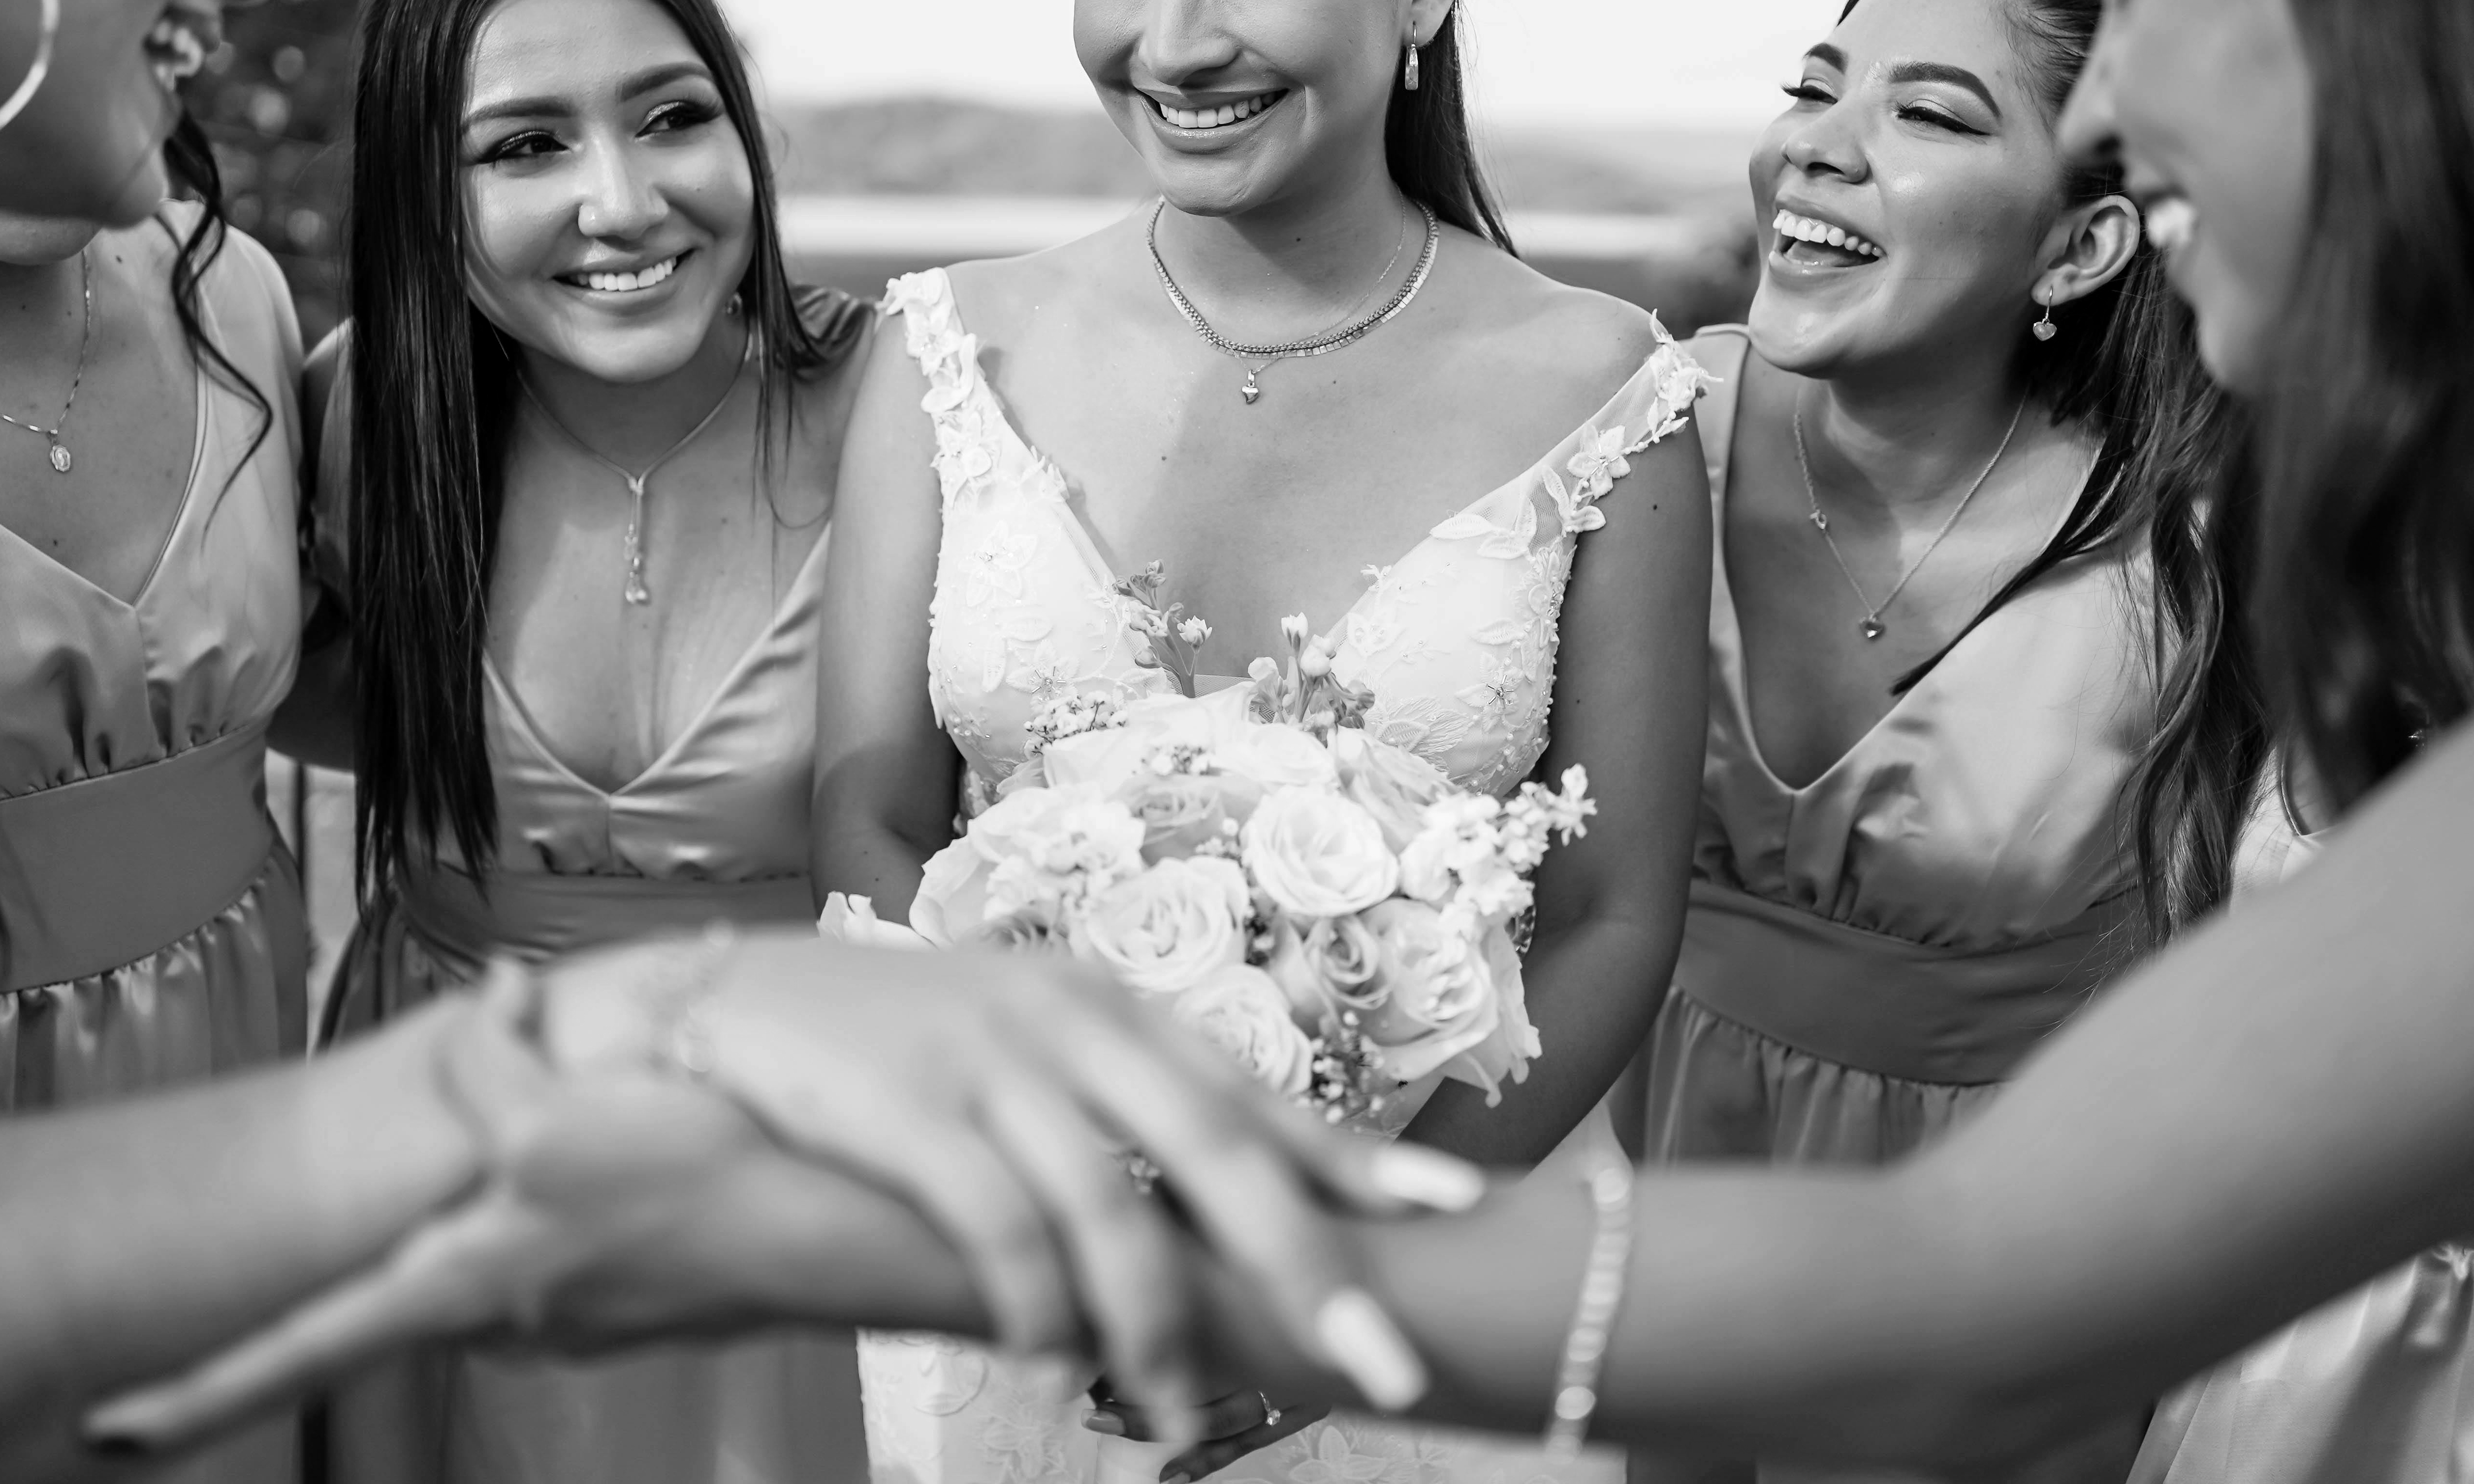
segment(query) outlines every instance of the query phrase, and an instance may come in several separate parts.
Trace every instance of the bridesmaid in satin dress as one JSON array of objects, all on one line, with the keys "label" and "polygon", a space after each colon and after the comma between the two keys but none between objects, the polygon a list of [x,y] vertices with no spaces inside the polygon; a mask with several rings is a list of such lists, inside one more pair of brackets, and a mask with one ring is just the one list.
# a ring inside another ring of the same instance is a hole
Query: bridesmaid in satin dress
[{"label": "bridesmaid in satin dress", "polygon": [[[2258,778],[2260,745],[2198,748],[2187,726],[2188,665],[2162,709],[2181,752],[2148,758],[2161,712],[2151,645],[2208,595],[2160,594],[2157,571],[2184,583],[2219,417],[2117,173],[2067,168],[2054,128],[2098,19],[2095,0],[1860,0],[1813,50],[1751,164],[1758,218],[1771,243],[1748,326],[1705,331],[1691,351],[1720,383],[1701,416],[1714,507],[1709,740],[1691,902],[1673,986],[1644,1053],[1648,1158],[1883,1163],[1916,1150],[1981,1105],[2039,1040],[2081,1008],[2147,935],[2142,864],[2168,865],[2201,816],[2139,859],[2125,844],[2146,766],[2158,791],[2185,788],[2196,758],[2228,770],[2242,799]],[[2032,1478],[2119,1484],[2138,1441],[2126,1418],[2042,1460]],[[1770,1462],[1694,1469],[1641,1460],[1637,1477],[1814,1478]],[[2041,40],[2020,50],[2021,12],[2039,22]],[[2221,896],[2220,864],[2197,888]]]},{"label": "bridesmaid in satin dress", "polygon": [[[364,910],[332,1002],[340,1030],[364,1025],[470,985],[494,950],[534,961],[634,937],[710,924],[812,925],[808,818],[824,534],[850,387],[844,373],[873,316],[846,295],[791,290],[779,256],[768,166],[737,42],[711,0],[381,0],[364,17],[351,263],[352,322],[311,359],[310,397],[327,428],[318,481],[323,571],[353,628],[350,654],[320,656],[318,683],[354,685]],[[858,1477],[864,1466],[851,1343],[804,1335],[580,1365],[452,1355],[356,1388],[337,1405],[338,1480],[436,1478],[492,1484],[788,1484]]]},{"label": "bridesmaid in satin dress", "polygon": [[[306,934],[299,877],[267,812],[262,770],[269,725],[292,680],[301,616],[296,530],[300,338],[286,283],[265,250],[196,203],[168,203],[134,227],[98,231],[93,222],[0,214],[0,1110],[26,1111],[83,1105],[230,1072],[303,1050]],[[257,1427],[167,1475],[185,1481],[272,1484],[296,1476],[296,1430],[289,1420]],[[167,149],[176,172],[211,203],[218,187],[202,136],[185,120]]]}]

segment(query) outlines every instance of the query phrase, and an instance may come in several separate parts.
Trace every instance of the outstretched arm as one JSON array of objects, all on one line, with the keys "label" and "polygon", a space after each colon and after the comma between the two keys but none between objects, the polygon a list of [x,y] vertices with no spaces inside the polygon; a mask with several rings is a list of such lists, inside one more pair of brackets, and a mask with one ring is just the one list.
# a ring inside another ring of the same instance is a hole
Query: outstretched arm
[{"label": "outstretched arm", "polygon": [[1585,766],[1599,812],[1585,837],[1551,849],[1537,877],[1537,921],[1523,980],[1543,1050],[1525,1083],[1505,1087],[1501,1104],[1490,1108],[1478,1089],[1446,1082],[1413,1123],[1408,1136],[1489,1165],[1529,1165],[1547,1156],[1605,1095],[1647,1033],[1665,993],[1682,932],[1704,742],[1711,508],[1697,435],[1688,427],[1632,456],[1632,470],[1600,503],[1607,523],[1581,538],[1565,599],[1545,778],[1551,782],[1575,764]]},{"label": "outstretched arm", "polygon": [[923,863],[950,839],[959,782],[959,758],[934,717],[927,685],[930,619],[942,525],[933,427],[920,405],[927,385],[905,347],[906,323],[896,317],[878,327],[857,396],[839,474],[819,659],[812,867],[818,902],[831,890],[871,896],[884,918],[901,921],[916,890]]},{"label": "outstretched arm", "polygon": [[[2356,815],[2322,860],[2269,900],[2198,934],[2133,975],[2053,1041],[1984,1114],[1928,1154],[1889,1172],[1644,1175],[1636,1198],[1637,1244],[1601,1393],[1598,1432],[1649,1444],[1857,1461],[1952,1464],[1999,1458],[2138,1402],[2326,1298],[2474,1224],[2474,729],[2462,728]],[[1367,1232],[1389,1306],[1408,1320],[1437,1374],[1433,1414],[1539,1426],[1575,1295],[1591,1216],[1577,1183],[1534,1180],[1472,1217]]]}]

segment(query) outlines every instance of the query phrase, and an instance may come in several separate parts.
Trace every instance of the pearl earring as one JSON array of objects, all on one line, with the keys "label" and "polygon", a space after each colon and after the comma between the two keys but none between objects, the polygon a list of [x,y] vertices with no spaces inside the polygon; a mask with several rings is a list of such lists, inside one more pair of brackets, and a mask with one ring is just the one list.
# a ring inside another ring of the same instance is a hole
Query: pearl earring
[{"label": "pearl earring", "polygon": [[1405,90],[1415,91],[1420,88],[1420,46],[1413,39],[1408,43],[1403,84]]},{"label": "pearl earring", "polygon": [[2052,295],[2049,292],[2043,300],[2045,310],[2043,318],[2031,325],[2031,332],[2039,342],[2050,342],[2058,332],[2058,328],[2051,319]]}]

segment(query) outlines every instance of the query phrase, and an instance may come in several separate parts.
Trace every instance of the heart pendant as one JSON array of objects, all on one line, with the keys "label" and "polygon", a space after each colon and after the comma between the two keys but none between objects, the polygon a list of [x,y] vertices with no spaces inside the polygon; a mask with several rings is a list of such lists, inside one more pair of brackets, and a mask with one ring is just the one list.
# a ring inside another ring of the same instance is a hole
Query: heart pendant
[{"label": "heart pendant", "polygon": [[54,443],[49,450],[49,462],[58,474],[65,474],[71,471],[73,461],[70,451],[62,445]]},{"label": "heart pendant", "polygon": [[1241,389],[1241,394],[1246,403],[1250,405],[1256,401],[1262,394],[1253,377],[1250,376]]},{"label": "heart pendant", "polygon": [[1868,617],[1859,622],[1859,630],[1865,640],[1870,641],[1878,640],[1885,631],[1884,625],[1873,618]]},{"label": "heart pendant", "polygon": [[2058,333],[2058,327],[2050,321],[2041,321],[2031,325],[2031,332],[2039,342],[2049,342]]}]

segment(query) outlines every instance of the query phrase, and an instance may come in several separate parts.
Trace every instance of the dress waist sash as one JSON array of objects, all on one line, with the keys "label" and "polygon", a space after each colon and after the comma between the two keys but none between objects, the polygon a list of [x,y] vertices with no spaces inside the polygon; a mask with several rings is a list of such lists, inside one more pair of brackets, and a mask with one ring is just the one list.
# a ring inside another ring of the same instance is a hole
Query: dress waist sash
[{"label": "dress waist sash", "polygon": [[2046,937],[1982,951],[1945,949],[1855,928],[1761,897],[1696,878],[1675,975],[1675,987],[1708,1009],[1761,1035],[1831,1061],[1876,1074],[1923,1083],[1971,1084],[2002,1082],[2041,1039],[2079,1009],[2122,963],[2117,930],[2126,925],[2132,901],[2127,892],[2099,904]]},{"label": "dress waist sash", "polygon": [[717,919],[748,925],[813,925],[815,913],[806,874],[737,882],[500,871],[490,878],[486,897],[467,873],[444,865],[432,870],[406,873],[397,896],[409,926],[433,949],[465,971],[476,969],[494,951],[508,951],[528,961],[640,937],[695,931]]},{"label": "dress waist sash", "polygon": [[0,992],[78,980],[133,963],[190,934],[240,898],[258,879],[278,839],[264,801],[264,724],[255,724],[158,762],[0,800]]}]

